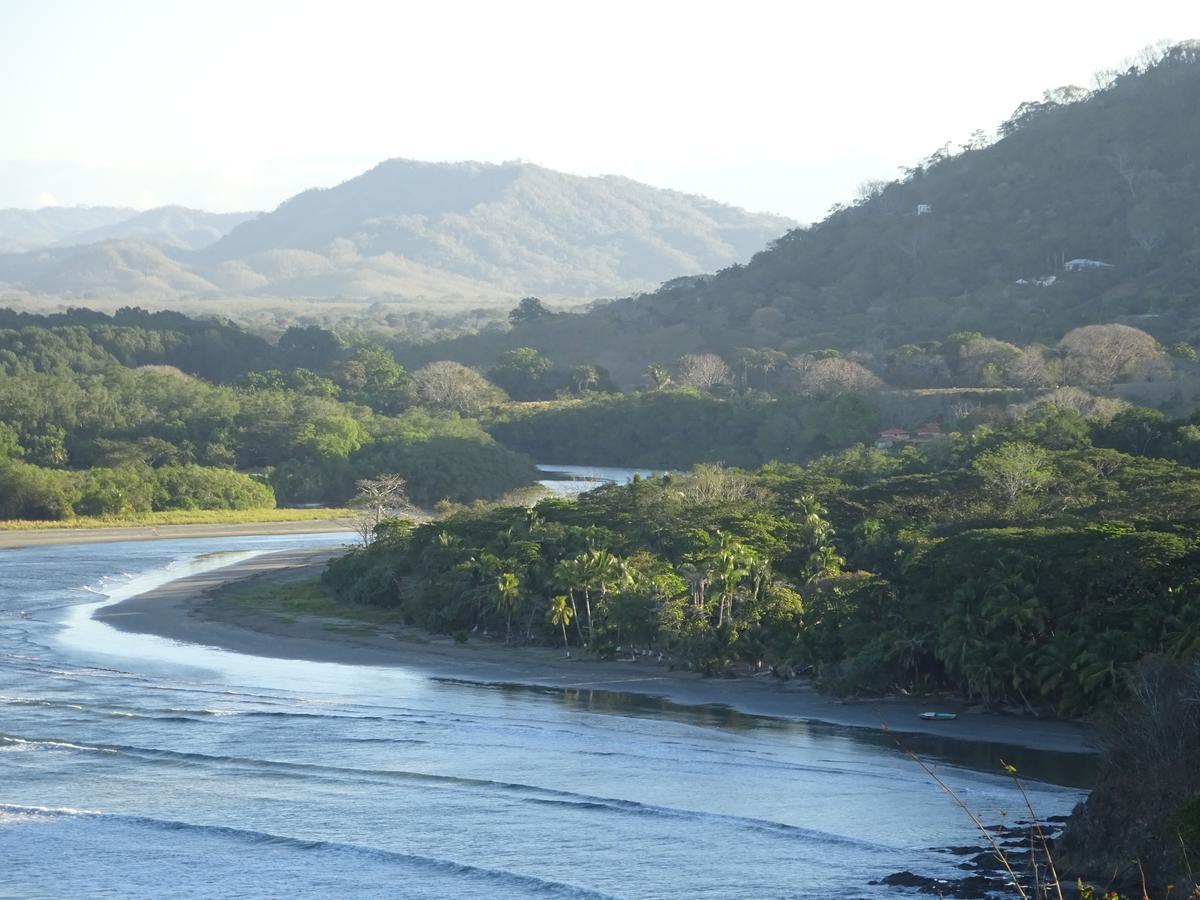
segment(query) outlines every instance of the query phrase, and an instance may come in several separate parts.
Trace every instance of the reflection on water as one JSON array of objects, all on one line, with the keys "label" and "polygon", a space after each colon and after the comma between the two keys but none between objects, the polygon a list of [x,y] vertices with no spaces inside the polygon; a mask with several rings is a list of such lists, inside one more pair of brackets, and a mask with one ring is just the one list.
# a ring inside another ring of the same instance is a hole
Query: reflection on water
[{"label": "reflection on water", "polygon": [[909,750],[926,760],[998,774],[1003,771],[1002,761],[1016,767],[1022,779],[1090,790],[1095,782],[1099,764],[1098,756],[1023,747],[1007,743],[957,739],[926,733],[891,734],[875,728],[848,728],[844,726],[749,714],[721,704],[688,705],[649,695],[602,689],[471,682],[438,677],[439,682],[458,685],[465,689],[492,691],[510,695],[533,694],[555,699],[562,707],[575,711],[612,715],[664,718],[693,725],[747,733],[771,731],[784,736],[801,736],[816,743],[824,738],[842,740],[850,731],[855,741],[890,751]]}]

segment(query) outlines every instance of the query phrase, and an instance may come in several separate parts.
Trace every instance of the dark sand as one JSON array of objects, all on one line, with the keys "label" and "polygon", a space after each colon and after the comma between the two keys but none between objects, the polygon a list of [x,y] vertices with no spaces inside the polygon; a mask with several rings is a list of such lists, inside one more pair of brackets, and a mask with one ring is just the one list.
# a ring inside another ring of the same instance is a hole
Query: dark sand
[{"label": "dark sand", "polygon": [[[635,693],[690,706],[721,705],[745,714],[810,721],[877,730],[884,725],[892,731],[1066,753],[1087,753],[1095,750],[1093,730],[1081,724],[967,711],[953,701],[895,699],[842,701],[821,695],[802,679],[785,682],[769,677],[709,678],[650,662],[599,662],[581,658],[565,659],[562,651],[549,648],[507,647],[498,642],[474,637],[466,644],[395,625],[372,626],[356,621],[307,616],[289,620],[248,608],[233,599],[239,587],[262,579],[285,580],[305,577],[340,550],[309,549],[273,552],[228,567],[174,581],[155,590],[98,611],[95,616],[119,630],[156,635],[262,657],[301,659],[342,664],[403,666],[434,677],[484,684],[517,685]],[[925,722],[917,715],[930,708],[960,712],[957,721]]]},{"label": "dark sand", "polygon": [[105,528],[64,528],[0,531],[0,549],[7,549],[58,544],[100,543],[149,540],[328,533],[348,532],[353,529],[344,519],[248,523],[126,526]]}]

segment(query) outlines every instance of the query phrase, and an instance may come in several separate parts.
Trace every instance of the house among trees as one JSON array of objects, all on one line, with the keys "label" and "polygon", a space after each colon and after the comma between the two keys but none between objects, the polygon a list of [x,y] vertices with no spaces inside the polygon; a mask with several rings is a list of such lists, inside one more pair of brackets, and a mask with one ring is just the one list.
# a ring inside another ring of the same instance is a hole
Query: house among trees
[{"label": "house among trees", "polygon": [[927,203],[921,203],[916,205],[916,214],[919,216],[930,214],[932,213],[932,206]]},{"label": "house among trees", "polygon": [[880,449],[887,449],[893,447],[896,443],[907,442],[911,441],[913,436],[910,432],[904,429],[896,427],[892,427],[881,431],[874,445]]},{"label": "house among trees", "polygon": [[889,449],[900,443],[927,443],[942,436],[941,427],[935,422],[926,423],[911,431],[900,427],[891,427],[880,432],[875,442],[875,447],[881,449]]},{"label": "house among trees", "polygon": [[1101,261],[1083,258],[1078,258],[1066,262],[1062,265],[1065,271],[1076,271],[1099,268],[1113,267],[1112,264]]}]

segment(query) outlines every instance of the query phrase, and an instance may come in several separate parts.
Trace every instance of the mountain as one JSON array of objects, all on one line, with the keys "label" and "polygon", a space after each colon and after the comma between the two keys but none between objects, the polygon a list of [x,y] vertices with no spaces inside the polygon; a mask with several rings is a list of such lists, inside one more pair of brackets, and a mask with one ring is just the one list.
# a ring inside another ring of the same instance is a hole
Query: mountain
[{"label": "mountain", "polygon": [[122,207],[46,207],[37,210],[19,209],[0,209],[0,253],[18,253],[56,244],[75,234],[112,225],[136,215],[136,210]]},{"label": "mountain", "polygon": [[412,352],[489,366],[504,349],[534,347],[563,363],[599,362],[628,384],[651,363],[669,363],[680,354],[709,351],[728,356],[737,347],[776,349],[790,355],[827,349],[883,352],[972,330],[1019,343],[1055,342],[1071,327],[1117,321],[1138,325],[1168,344],[1200,335],[1200,44],[1170,48],[1157,63],[1121,73],[1101,90],[1059,89],[1020,107],[992,142],[977,141],[956,151],[941,149],[893,183],[869,186],[857,200],[811,228],[793,229],[747,263],[701,277],[679,279],[650,294],[598,306],[586,314],[540,318],[503,335],[482,335]]},{"label": "mountain", "polygon": [[[621,295],[655,288],[664,281],[745,260],[795,223],[778,216],[750,213],[700,197],[654,188],[617,176],[579,177],[528,164],[438,163],[391,160],[334,188],[304,191],[271,213],[216,215],[168,207],[59,237],[55,250],[0,256],[0,285],[29,291],[59,293],[167,291],[180,295],[249,294],[270,296],[443,298],[466,297],[497,302],[528,294],[582,298]],[[164,246],[157,254],[146,251],[149,242]],[[222,228],[229,232],[210,242],[206,239]]]},{"label": "mountain", "polygon": [[148,210],[117,221],[69,234],[53,243],[60,246],[83,245],[112,240],[129,239],[197,250],[214,243],[237,226],[258,214],[251,212],[214,213],[177,206],[165,206]]},{"label": "mountain", "polygon": [[129,207],[47,207],[35,210],[15,209],[0,209],[0,254],[11,255],[53,247],[71,247],[125,239],[196,250],[211,244],[257,213],[212,213],[175,206],[166,206],[139,212]]},{"label": "mountain", "polygon": [[173,256],[170,248],[147,242],[130,240],[104,242],[74,247],[44,249],[0,258],[0,283],[28,286],[41,293],[66,295],[91,294],[142,296],[158,296],[184,294],[212,294],[217,292],[217,287]]},{"label": "mountain", "polygon": [[508,292],[591,297],[653,288],[665,280],[746,259],[794,223],[781,217],[750,213],[695,196],[654,188],[615,176],[584,178],[522,163],[495,165],[480,163],[439,164],[394,159],[334,188],[309,190],[285,202],[277,210],[240,225],[202,254],[206,260],[242,259],[269,250],[304,250],[330,257],[349,254],[361,260],[390,254],[460,278],[467,278]]}]

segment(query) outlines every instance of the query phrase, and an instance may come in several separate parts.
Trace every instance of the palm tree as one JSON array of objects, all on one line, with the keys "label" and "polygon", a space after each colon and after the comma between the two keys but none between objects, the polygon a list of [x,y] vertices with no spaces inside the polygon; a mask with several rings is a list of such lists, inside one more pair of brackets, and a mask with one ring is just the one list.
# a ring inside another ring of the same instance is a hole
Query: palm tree
[{"label": "palm tree", "polygon": [[748,549],[729,534],[720,534],[720,543],[714,561],[714,571],[721,590],[717,627],[721,629],[727,618],[732,619],[734,594],[744,578],[751,574],[747,565],[750,555]]},{"label": "palm tree", "polygon": [[572,610],[572,618],[575,623],[580,645],[586,645],[583,633],[575,596],[575,587],[581,587],[587,582],[581,558],[561,560],[554,569],[554,581],[564,589]]},{"label": "palm tree", "polygon": [[591,589],[596,583],[596,566],[593,556],[599,553],[607,553],[607,551],[600,551],[590,550],[569,561],[571,565],[571,571],[578,585],[582,588],[585,605],[587,644],[592,645],[594,637],[592,609],[591,604]]},{"label": "palm tree", "polygon": [[505,611],[507,628],[506,642],[511,642],[511,623],[512,615],[520,601],[519,579],[512,573],[506,572],[499,575],[496,582],[496,609]]},{"label": "palm tree", "polygon": [[566,595],[557,595],[551,599],[548,615],[552,624],[557,624],[561,626],[565,654],[569,657],[568,643],[566,626],[571,622],[575,614],[573,607],[568,604]]},{"label": "palm tree", "polygon": [[828,513],[826,509],[813,494],[804,494],[794,502],[801,513],[803,523],[810,528],[823,523]]},{"label": "palm tree", "polygon": [[709,573],[706,567],[692,562],[685,562],[677,568],[678,573],[688,585],[693,609],[700,609],[704,607],[706,599],[705,595],[709,584]]},{"label": "palm tree", "polygon": [[[588,576],[588,585],[598,590],[602,600],[606,598],[609,588],[626,586],[632,583],[632,573],[626,562],[605,549],[589,550],[583,559]],[[594,640],[593,620],[589,594],[585,590],[585,601],[587,610],[589,642]]]},{"label": "palm tree", "polygon": [[902,672],[912,672],[912,683],[914,687],[920,685],[920,662],[928,647],[928,641],[921,637],[907,635],[896,637],[892,642],[889,656],[895,659]]},{"label": "palm tree", "polygon": [[470,575],[472,583],[471,594],[474,603],[475,619],[477,623],[482,619],[484,604],[492,594],[491,581],[498,576],[501,570],[501,562],[499,558],[484,550],[476,556],[471,556],[466,563],[466,568]]},{"label": "palm tree", "polygon": [[831,545],[820,545],[810,556],[809,561],[810,573],[807,583],[812,583],[826,577],[831,577],[839,574],[842,567],[845,563],[845,559],[838,554],[835,547]]},{"label": "palm tree", "polygon": [[753,592],[753,598],[756,603],[761,601],[767,586],[771,584],[773,577],[773,573],[770,559],[754,553],[749,562],[748,569]]}]

